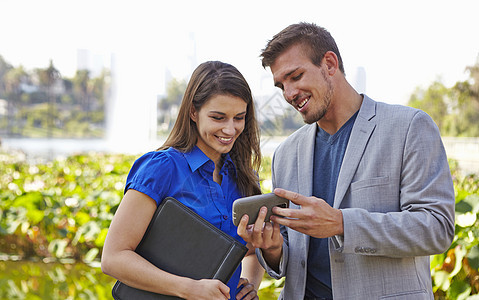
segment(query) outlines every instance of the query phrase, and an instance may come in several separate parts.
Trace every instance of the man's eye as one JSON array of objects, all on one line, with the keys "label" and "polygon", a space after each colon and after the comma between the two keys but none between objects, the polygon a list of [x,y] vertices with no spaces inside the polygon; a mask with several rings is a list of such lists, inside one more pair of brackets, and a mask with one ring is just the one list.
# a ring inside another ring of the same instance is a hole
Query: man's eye
[{"label": "man's eye", "polygon": [[301,79],[301,78],[303,74],[304,73],[300,73],[300,74],[292,78],[292,79],[296,81],[300,79]]}]

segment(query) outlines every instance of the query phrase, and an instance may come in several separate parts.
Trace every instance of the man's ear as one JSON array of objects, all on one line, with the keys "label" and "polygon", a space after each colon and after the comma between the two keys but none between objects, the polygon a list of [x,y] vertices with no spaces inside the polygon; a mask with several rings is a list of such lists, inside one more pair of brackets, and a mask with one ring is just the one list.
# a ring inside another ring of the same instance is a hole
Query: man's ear
[{"label": "man's ear", "polygon": [[197,121],[197,113],[196,109],[192,106],[191,105],[190,112],[190,117],[192,121],[196,123]]},{"label": "man's ear", "polygon": [[329,75],[331,75],[331,76],[335,74],[339,67],[339,61],[337,56],[334,52],[330,51],[327,51],[324,56],[323,58],[323,62],[325,65]]}]

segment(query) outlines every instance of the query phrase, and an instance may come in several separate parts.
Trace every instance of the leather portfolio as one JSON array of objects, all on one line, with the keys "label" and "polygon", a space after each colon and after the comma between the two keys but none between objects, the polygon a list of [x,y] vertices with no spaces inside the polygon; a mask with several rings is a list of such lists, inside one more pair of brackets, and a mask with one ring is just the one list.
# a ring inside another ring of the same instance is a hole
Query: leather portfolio
[{"label": "leather portfolio", "polygon": [[[143,237],[135,251],[144,258],[159,268],[173,274],[194,279],[217,279],[226,284],[247,252],[247,248],[234,238],[217,228],[180,202],[173,198],[169,197],[164,199],[157,209]],[[134,288],[117,280],[112,290],[113,297],[118,300],[139,299],[181,299],[177,297],[158,294]]]}]

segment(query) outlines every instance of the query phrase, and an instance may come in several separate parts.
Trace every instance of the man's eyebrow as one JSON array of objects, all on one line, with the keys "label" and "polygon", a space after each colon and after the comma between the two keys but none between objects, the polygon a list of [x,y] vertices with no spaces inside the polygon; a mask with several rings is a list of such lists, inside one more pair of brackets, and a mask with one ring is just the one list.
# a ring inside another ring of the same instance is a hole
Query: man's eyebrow
[{"label": "man's eyebrow", "polygon": [[[299,67],[296,68],[285,74],[284,74],[282,79],[284,80],[288,78],[288,77],[299,69]],[[276,81],[274,85],[277,87],[281,88],[282,84],[280,81]]]}]

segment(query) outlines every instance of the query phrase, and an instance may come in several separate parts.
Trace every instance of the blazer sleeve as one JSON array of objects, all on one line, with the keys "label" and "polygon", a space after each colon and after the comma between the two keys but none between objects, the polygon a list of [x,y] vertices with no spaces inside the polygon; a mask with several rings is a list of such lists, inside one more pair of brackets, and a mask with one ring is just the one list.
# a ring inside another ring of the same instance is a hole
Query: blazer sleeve
[{"label": "blazer sleeve", "polygon": [[[444,252],[450,245],[454,237],[454,214],[455,202],[454,189],[446,155],[438,129],[432,119],[424,112],[418,111],[412,118],[403,143],[402,162],[399,183],[399,204],[398,211],[386,212],[371,212],[362,208],[342,208],[344,227],[344,238],[333,237],[333,242],[338,252],[393,257],[425,256]],[[380,205],[382,195],[379,187],[374,200]]]},{"label": "blazer sleeve", "polygon": [[[262,250],[258,247],[255,251],[259,262],[270,276],[275,279],[279,279],[285,276],[286,272],[286,267],[288,260],[289,251],[288,250],[288,237],[286,228],[283,226],[281,226],[281,233],[283,236],[283,247],[282,256],[280,260],[279,271],[277,271],[270,267],[264,258]],[[274,168],[276,153],[274,153],[272,161],[272,183],[274,188],[276,186],[276,182],[275,177]]]}]

